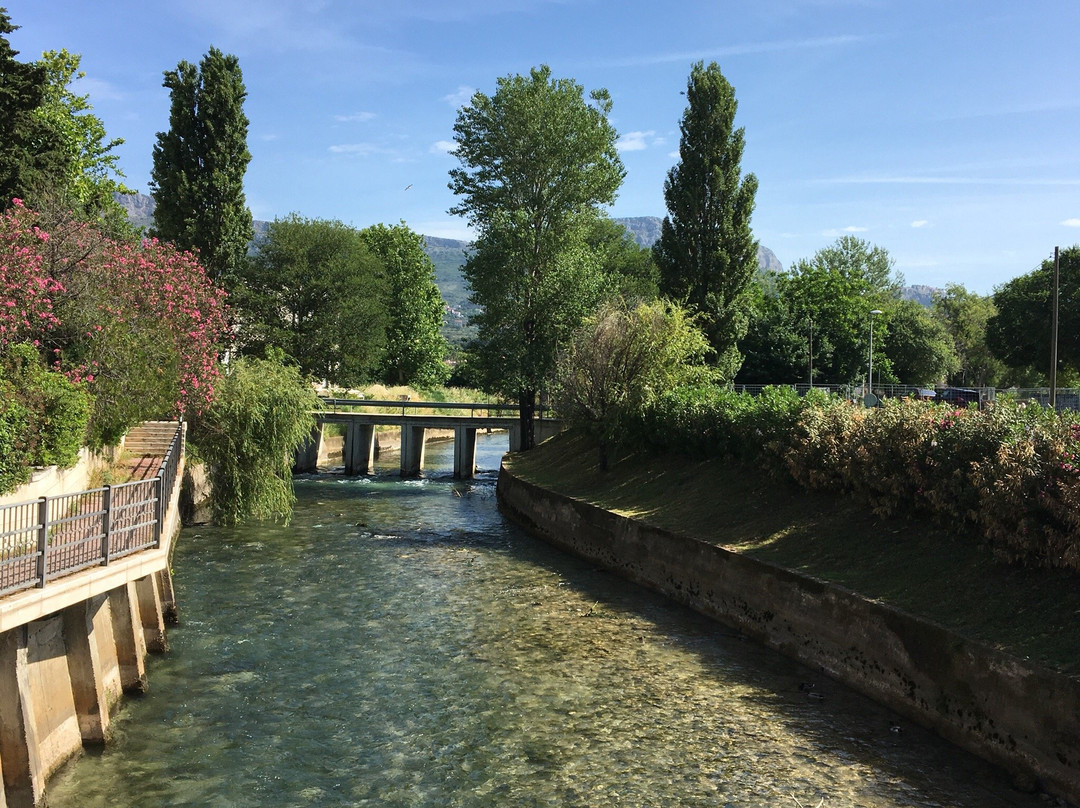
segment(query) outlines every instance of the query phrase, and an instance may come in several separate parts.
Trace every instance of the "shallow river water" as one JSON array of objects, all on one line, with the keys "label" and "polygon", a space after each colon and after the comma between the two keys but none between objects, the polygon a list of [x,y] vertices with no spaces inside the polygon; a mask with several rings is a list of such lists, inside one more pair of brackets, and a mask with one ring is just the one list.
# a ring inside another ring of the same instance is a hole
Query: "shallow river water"
[{"label": "shallow river water", "polygon": [[[496,509],[493,471],[467,483],[451,480],[449,447],[428,449],[431,472],[422,480],[402,481],[385,469],[371,479],[314,476],[297,481],[298,504],[292,525],[184,529],[173,566],[182,624],[170,630],[171,651],[151,662],[147,695],[125,701],[106,752],[82,755],[50,785],[51,808],[198,806],[948,806],[979,808],[1046,805],[1040,799],[1013,791],[1005,774],[908,724],[886,710],[709,620],[532,539],[505,521]],[[495,469],[506,437],[481,439],[480,467]]]}]

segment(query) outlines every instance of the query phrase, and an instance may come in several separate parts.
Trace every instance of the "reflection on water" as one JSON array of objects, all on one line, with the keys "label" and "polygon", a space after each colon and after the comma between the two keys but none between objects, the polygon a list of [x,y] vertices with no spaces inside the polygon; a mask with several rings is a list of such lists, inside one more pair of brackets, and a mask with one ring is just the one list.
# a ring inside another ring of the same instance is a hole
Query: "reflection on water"
[{"label": "reflection on water", "polygon": [[[423,480],[314,478],[297,481],[299,501],[293,525],[185,529],[178,546],[174,569],[183,624],[170,632],[172,651],[151,664],[149,694],[126,703],[109,749],[71,764],[51,788],[53,808],[105,806],[719,806],[895,806],[1033,806],[1042,802],[1010,790],[1005,776],[829,681],[697,615],[526,537],[502,519],[495,507],[493,473],[460,483],[437,471]],[[506,437],[493,436],[481,445],[480,466],[494,469]],[[450,468],[448,449],[429,449],[434,468]]]}]

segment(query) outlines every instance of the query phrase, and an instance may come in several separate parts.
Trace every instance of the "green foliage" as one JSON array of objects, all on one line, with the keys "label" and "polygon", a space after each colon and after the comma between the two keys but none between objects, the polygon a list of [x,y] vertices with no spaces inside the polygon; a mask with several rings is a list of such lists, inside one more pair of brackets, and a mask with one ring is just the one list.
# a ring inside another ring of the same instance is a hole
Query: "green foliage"
[{"label": "green foliage", "polygon": [[29,445],[33,439],[33,415],[19,400],[18,391],[13,384],[4,378],[0,378],[0,494],[12,491],[29,480],[32,468]]},{"label": "green foliage", "polygon": [[200,457],[206,462],[212,487],[211,506],[216,523],[233,526],[249,519],[290,519],[294,498],[291,481],[291,466],[296,449],[310,436],[315,424],[312,412],[319,407],[319,399],[295,366],[283,364],[281,353],[272,351],[269,358],[242,357],[231,365],[230,373],[218,382],[212,404],[195,422],[191,437]]},{"label": "green foliage", "polygon": [[360,232],[336,220],[306,219],[294,214],[271,223],[253,258],[243,264],[234,299],[242,329],[238,342],[244,354],[260,355],[277,348],[299,364],[301,373],[326,380],[333,385],[350,387],[371,379],[380,367],[386,347],[387,312],[385,302],[388,295],[383,269]]},{"label": "green foliage", "polygon": [[707,341],[683,309],[667,302],[657,301],[632,307],[620,299],[605,304],[573,334],[560,360],[555,390],[556,408],[565,420],[598,436],[601,448],[601,468],[607,468],[607,448],[621,436],[626,419],[637,417],[662,391],[691,382],[708,380],[709,373],[702,363],[709,349]]},{"label": "green foliage", "polygon": [[607,117],[612,105],[606,90],[593,91],[587,101],[582,87],[570,79],[553,79],[548,66],[533,69],[528,76],[501,77],[493,97],[478,92],[458,114],[454,128],[460,166],[450,171],[450,187],[461,199],[451,212],[466,217],[480,235],[463,271],[472,291],[471,300],[483,309],[472,319],[478,327],[474,350],[490,390],[517,397],[522,406],[523,446],[532,447],[531,415],[537,395],[553,371],[559,346],[602,297],[604,279],[586,239],[589,225],[595,221],[597,206],[611,203],[625,173],[616,149],[616,134]]},{"label": "green foliage", "polygon": [[[832,245],[817,252],[813,258],[800,260],[789,272],[776,276],[777,295],[783,300],[785,315],[790,328],[809,335],[809,322],[813,324],[813,362],[815,383],[843,384],[865,379],[867,371],[870,311],[877,309],[884,311],[898,303],[902,279],[892,272],[892,261],[885,250],[851,236],[844,236]],[[878,317],[875,323],[875,342],[881,345],[887,345],[888,327],[886,318]],[[888,353],[875,351],[875,371],[889,369]]]},{"label": "green foliage", "polygon": [[[126,213],[114,198],[113,193],[134,193],[118,180],[124,176],[118,166],[119,155],[113,150],[124,142],[119,138],[107,140],[104,124],[93,114],[88,95],[77,95],[70,86],[85,76],[79,69],[81,57],[64,50],[43,53],[40,63],[44,68],[47,80],[42,103],[33,113],[43,127],[51,133],[57,156],[58,172],[49,178],[53,194],[58,195],[72,207],[79,210],[87,220],[105,219],[117,226],[126,219]],[[33,203],[41,207],[40,193],[32,198]]]},{"label": "green foliage", "polygon": [[882,518],[903,513],[923,514],[953,531],[985,540],[998,556],[1012,563],[1080,570],[1080,415],[1001,399],[985,409],[958,409],[930,402],[891,399],[870,410],[818,392],[800,399],[791,389],[769,388],[759,397],[700,387],[674,389],[654,400],[632,427],[641,445],[700,458],[723,457],[754,464],[812,489],[851,494]]},{"label": "green foliage", "polygon": [[[1047,259],[1036,269],[995,288],[992,300],[998,312],[988,319],[986,327],[986,342],[995,357],[1011,368],[1036,367],[1044,379],[1048,378],[1051,350],[1053,259]],[[1059,316],[1058,351],[1059,372],[1080,373],[1080,244],[1060,251]]]},{"label": "green foliage", "polygon": [[733,128],[737,105],[733,89],[715,63],[693,65],[686,90],[688,104],[681,122],[680,161],[669,173],[663,189],[668,210],[654,254],[660,273],[660,292],[684,304],[702,317],[702,325],[714,350],[717,368],[725,379],[733,378],[743,359],[736,346],[748,327],[746,290],[757,267],[757,246],[749,226],[758,182],[753,174],[740,176],[745,131]]},{"label": "green foliage", "polygon": [[253,236],[252,217],[245,200],[243,180],[251,156],[247,146],[248,119],[242,110],[246,92],[237,58],[212,47],[197,66],[182,60],[175,70],[165,72],[164,86],[170,90],[170,131],[158,133],[153,152],[151,192],[156,204],[153,235],[184,250],[198,250],[201,262],[214,280],[231,290],[246,258],[248,245]]},{"label": "green foliage", "polygon": [[16,197],[25,197],[40,180],[42,172],[50,162],[53,145],[47,138],[48,130],[41,126],[33,112],[43,101],[47,80],[45,68],[42,64],[18,62],[15,58],[19,52],[13,49],[6,35],[18,29],[11,21],[5,9],[0,6],[0,210],[6,209]]},{"label": "green foliage", "polygon": [[448,377],[448,371],[443,361],[447,351],[446,341],[440,331],[445,305],[435,280],[434,264],[424,251],[423,237],[402,224],[391,227],[379,224],[360,231],[361,237],[371,252],[381,261],[385,278],[386,338],[387,347],[378,373],[386,383],[428,386],[440,384]]},{"label": "green foliage", "polygon": [[943,324],[950,336],[957,356],[958,365],[948,378],[949,384],[964,387],[980,387],[995,386],[1004,378],[1005,366],[993,356],[986,342],[987,323],[996,312],[992,297],[979,295],[968,291],[961,284],[948,284],[943,292],[935,294],[932,305],[933,314]]},{"label": "green foliage", "polygon": [[653,301],[659,294],[659,274],[650,249],[640,246],[630,231],[623,225],[605,216],[597,216],[587,231],[586,240],[609,284],[616,294],[628,301]]},{"label": "green foliage", "polygon": [[0,355],[0,387],[3,403],[0,407],[0,481],[0,492],[10,491],[27,480],[31,468],[54,465],[64,468],[74,465],[85,440],[90,411],[90,401],[85,391],[67,379],[63,374],[47,369],[42,363],[37,350],[26,342],[7,346]]},{"label": "green foliage", "polygon": [[883,357],[887,357],[890,363],[892,375],[896,382],[910,385],[933,386],[940,383],[959,369],[960,363],[953,346],[952,338],[945,325],[923,306],[917,302],[901,300],[896,302],[885,310],[884,321],[887,327],[887,339],[875,344],[875,372],[877,368],[877,352],[879,348]]}]

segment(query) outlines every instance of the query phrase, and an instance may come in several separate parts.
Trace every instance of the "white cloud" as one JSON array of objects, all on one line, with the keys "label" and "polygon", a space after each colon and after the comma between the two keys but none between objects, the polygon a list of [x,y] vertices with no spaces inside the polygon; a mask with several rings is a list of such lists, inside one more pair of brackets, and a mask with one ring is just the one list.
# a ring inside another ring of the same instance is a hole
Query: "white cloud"
[{"label": "white cloud", "polygon": [[458,145],[456,141],[439,140],[432,144],[429,150],[430,153],[436,153],[451,154],[455,152]]},{"label": "white cloud", "polygon": [[911,228],[920,228],[924,227],[928,224],[928,220],[916,220],[911,222]]},{"label": "white cloud", "polygon": [[1064,226],[1071,227],[1080,227],[1080,218],[1069,218],[1060,223]]},{"label": "white cloud", "polygon": [[365,122],[374,119],[377,115],[371,112],[359,112],[357,113],[338,115],[334,115],[334,120],[340,122]]},{"label": "white cloud", "polygon": [[866,41],[866,37],[851,35],[834,36],[800,39],[753,42],[688,52],[674,52],[627,57],[602,63],[605,67],[636,67],[666,64],[716,60],[724,57],[805,50],[828,49],[856,44]]},{"label": "white cloud", "polygon": [[625,133],[619,137],[616,146],[619,151],[636,151],[645,150],[649,145],[648,141],[654,138],[656,131],[635,131]]},{"label": "white cloud", "polygon": [[831,228],[822,232],[822,236],[828,238],[836,238],[846,234],[867,232],[868,228],[859,226],[848,226],[842,229]]},{"label": "white cloud", "polygon": [[360,143],[341,144],[329,146],[329,152],[337,154],[354,154],[362,156],[368,156],[372,154],[384,152],[385,150],[371,143],[365,143]]},{"label": "white cloud", "polygon": [[477,90],[467,85],[459,85],[457,91],[443,97],[443,100],[455,108],[460,107],[468,103]]}]

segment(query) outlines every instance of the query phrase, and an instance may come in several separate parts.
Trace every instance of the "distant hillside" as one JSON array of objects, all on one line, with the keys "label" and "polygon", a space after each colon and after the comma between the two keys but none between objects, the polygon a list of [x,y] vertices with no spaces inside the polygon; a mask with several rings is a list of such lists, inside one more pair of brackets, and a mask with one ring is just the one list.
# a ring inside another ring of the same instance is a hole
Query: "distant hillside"
[{"label": "distant hillside", "polygon": [[[618,218],[614,220],[623,225],[633,236],[638,244],[644,247],[651,247],[660,238],[662,222],[662,217],[630,217],[628,218]],[[778,272],[784,271],[783,265],[771,250],[759,244],[758,251],[758,264],[762,269]]]},{"label": "distant hillside", "polygon": [[903,287],[901,294],[902,299],[914,301],[928,307],[932,305],[934,295],[939,293],[943,290],[925,285],[912,285]]}]

